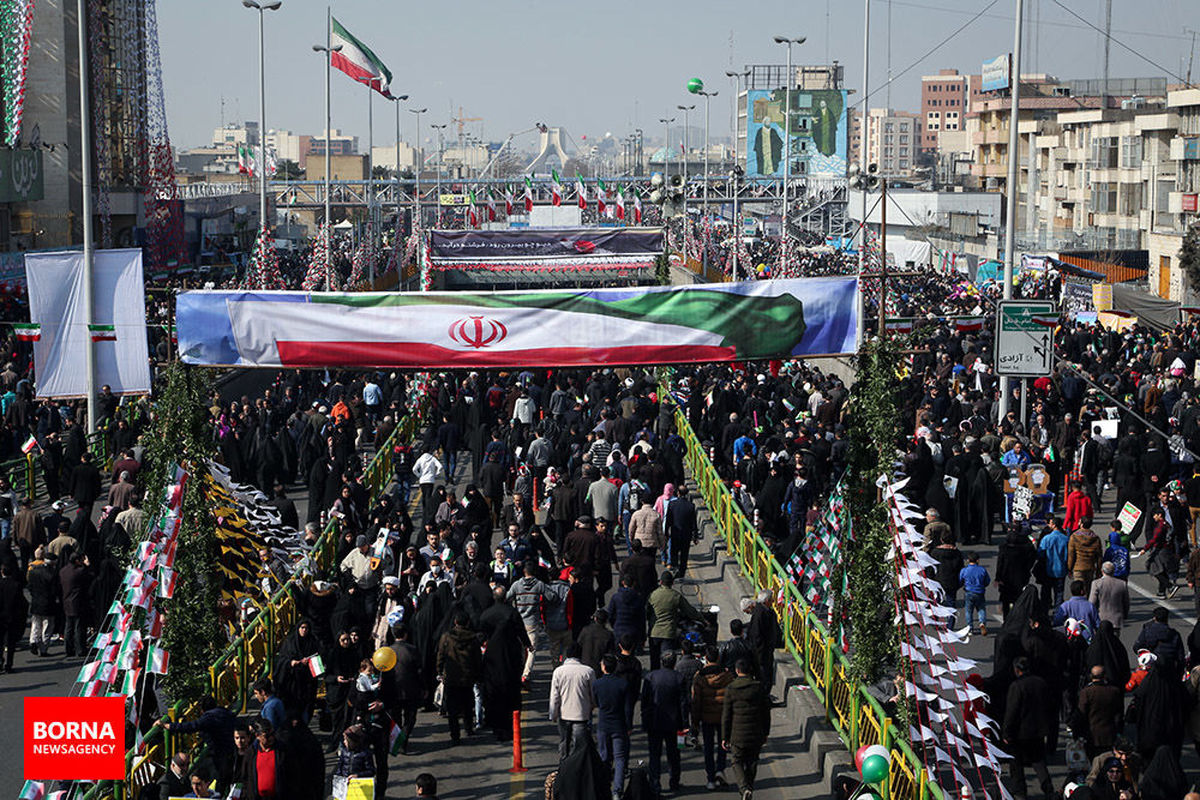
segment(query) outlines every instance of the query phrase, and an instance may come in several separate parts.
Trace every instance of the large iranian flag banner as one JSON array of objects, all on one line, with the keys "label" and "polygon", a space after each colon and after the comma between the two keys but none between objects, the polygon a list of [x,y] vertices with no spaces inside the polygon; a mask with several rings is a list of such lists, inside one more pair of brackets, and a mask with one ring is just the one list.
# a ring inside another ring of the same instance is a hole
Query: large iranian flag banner
[{"label": "large iranian flag banner", "polygon": [[368,84],[385,97],[391,98],[390,89],[392,74],[387,67],[370,48],[347,31],[336,18],[332,18],[331,41],[331,65],[357,81]]},{"label": "large iranian flag banner", "polygon": [[188,291],[177,296],[177,337],[183,361],[196,365],[266,367],[322,367],[331,365],[365,367],[449,368],[689,363],[785,358],[849,353],[855,351],[857,278],[837,277],[666,287],[517,292],[316,293],[294,292]]}]

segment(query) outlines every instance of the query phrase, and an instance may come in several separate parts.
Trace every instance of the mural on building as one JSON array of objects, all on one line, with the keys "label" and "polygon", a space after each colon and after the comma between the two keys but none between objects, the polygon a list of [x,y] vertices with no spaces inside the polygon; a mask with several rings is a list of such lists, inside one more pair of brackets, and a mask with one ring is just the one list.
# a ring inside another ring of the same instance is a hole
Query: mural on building
[{"label": "mural on building", "polygon": [[[826,177],[845,176],[847,166],[847,93],[843,90],[793,90],[790,95],[792,176],[812,175]],[[771,90],[752,90],[747,93],[747,107],[748,111],[746,172],[749,177],[782,177],[784,165],[785,105],[787,92],[782,88]]]}]

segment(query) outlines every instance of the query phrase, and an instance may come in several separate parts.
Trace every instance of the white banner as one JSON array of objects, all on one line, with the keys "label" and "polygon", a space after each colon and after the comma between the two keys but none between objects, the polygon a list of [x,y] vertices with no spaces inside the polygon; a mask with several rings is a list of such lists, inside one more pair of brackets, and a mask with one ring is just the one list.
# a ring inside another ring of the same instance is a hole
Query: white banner
[{"label": "white banner", "polygon": [[102,334],[106,339],[115,333],[115,340],[94,341],[85,320],[83,252],[69,251],[30,253],[25,256],[25,267],[28,284],[31,322],[41,325],[41,338],[33,343],[38,397],[81,397],[87,394],[86,347],[95,347],[96,389],[108,384],[114,394],[149,393],[151,384],[145,314],[142,254],[141,249],[96,250],[93,265],[93,324],[113,327]]}]

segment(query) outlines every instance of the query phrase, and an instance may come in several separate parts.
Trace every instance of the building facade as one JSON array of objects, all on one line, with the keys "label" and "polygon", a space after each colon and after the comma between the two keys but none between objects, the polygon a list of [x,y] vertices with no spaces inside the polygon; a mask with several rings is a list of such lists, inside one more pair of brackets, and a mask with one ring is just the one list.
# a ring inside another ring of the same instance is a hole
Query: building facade
[{"label": "building facade", "polygon": [[877,164],[882,177],[908,179],[916,175],[917,159],[921,144],[923,129],[922,120],[919,114],[888,109],[871,109],[868,116],[867,143],[867,162]]}]

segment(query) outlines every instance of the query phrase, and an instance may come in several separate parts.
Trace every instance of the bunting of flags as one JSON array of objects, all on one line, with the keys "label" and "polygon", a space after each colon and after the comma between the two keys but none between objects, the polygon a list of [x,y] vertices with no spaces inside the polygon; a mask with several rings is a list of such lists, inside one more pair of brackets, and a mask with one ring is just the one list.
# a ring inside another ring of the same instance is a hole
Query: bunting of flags
[{"label": "bunting of flags", "polygon": [[886,478],[879,479],[888,508],[894,543],[888,556],[896,570],[895,616],[901,632],[900,653],[905,659],[904,690],[917,710],[910,723],[910,733],[914,748],[923,753],[929,776],[938,782],[945,796],[978,796],[1011,798],[1000,779],[1001,761],[1011,757],[997,746],[999,724],[983,711],[988,695],[978,687],[977,662],[957,655],[957,646],[969,641],[970,627],[954,630],[949,626],[956,613],[955,606],[943,604],[944,590],[929,573],[937,564],[922,548],[924,540],[913,524],[924,516],[922,511],[900,493],[904,483],[889,484]]}]

